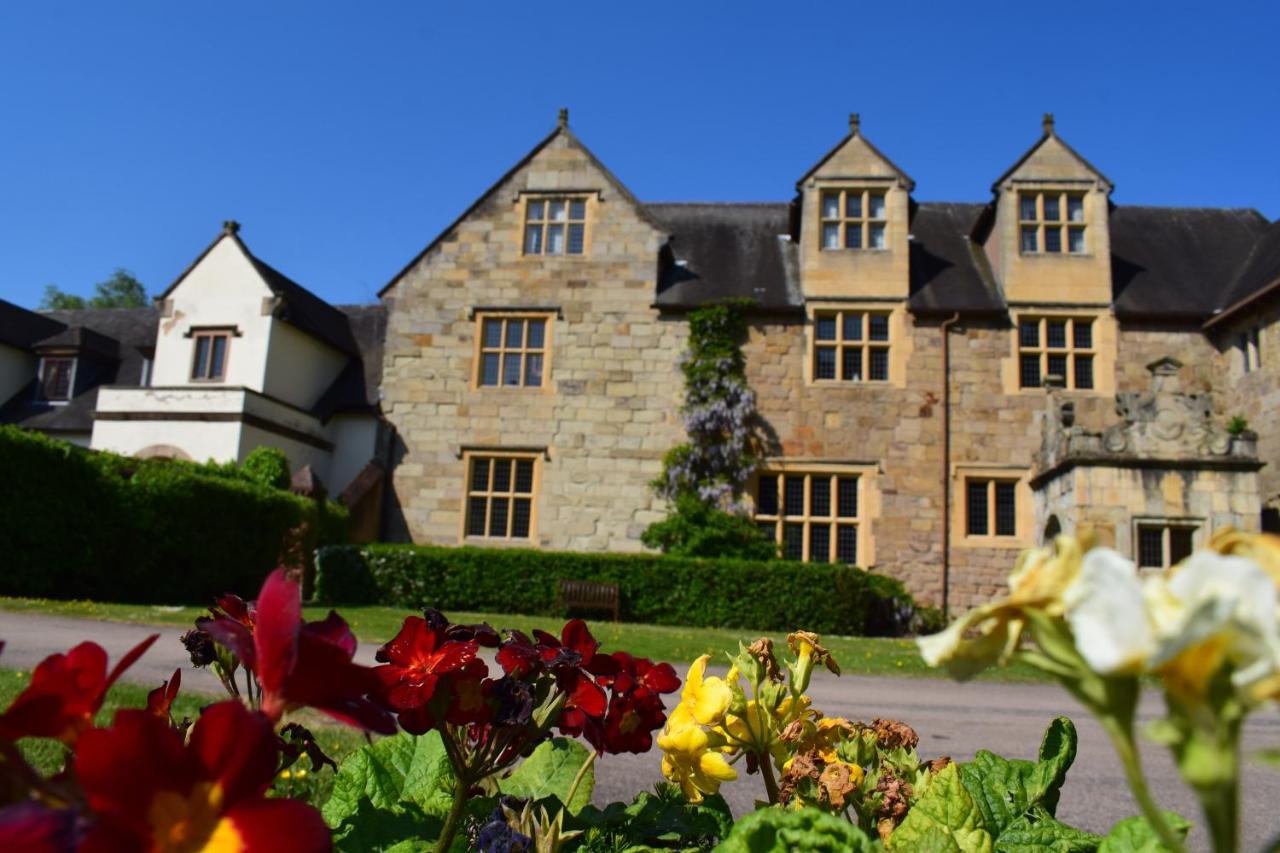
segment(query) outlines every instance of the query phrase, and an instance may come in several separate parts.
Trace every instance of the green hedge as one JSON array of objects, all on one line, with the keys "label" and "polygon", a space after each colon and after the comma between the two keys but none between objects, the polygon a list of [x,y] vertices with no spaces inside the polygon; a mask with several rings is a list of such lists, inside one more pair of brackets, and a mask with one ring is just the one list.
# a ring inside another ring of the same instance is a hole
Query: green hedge
[{"label": "green hedge", "polygon": [[390,545],[321,548],[317,555],[316,598],[324,602],[349,604],[374,603],[413,609],[469,610],[540,615],[566,615],[555,611],[555,593],[558,579],[603,581],[620,584],[622,619],[653,624],[791,631],[797,628],[844,635],[899,635],[915,628],[918,618],[913,599],[899,581],[846,566],[773,560],[696,559],[644,554],[577,553],[516,549]]},{"label": "green hedge", "polygon": [[141,460],[87,450],[13,427],[0,427],[0,572],[0,595],[175,603],[203,602],[222,592],[256,590],[267,573],[281,561],[297,561],[319,543],[345,541],[346,513],[338,505],[317,503],[252,481],[229,466],[209,466],[163,459]]}]

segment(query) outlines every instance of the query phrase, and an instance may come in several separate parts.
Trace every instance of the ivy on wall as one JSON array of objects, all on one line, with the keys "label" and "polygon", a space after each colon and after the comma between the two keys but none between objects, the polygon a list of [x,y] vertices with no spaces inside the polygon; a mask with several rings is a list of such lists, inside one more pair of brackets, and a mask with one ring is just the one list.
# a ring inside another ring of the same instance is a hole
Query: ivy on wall
[{"label": "ivy on wall", "polygon": [[689,440],[666,453],[662,474],[650,485],[673,505],[670,517],[649,527],[641,538],[646,545],[684,556],[734,556],[758,559],[776,556],[774,543],[762,535],[748,516],[743,497],[758,460],[760,422],[754,393],[747,382],[742,345],[747,335],[746,311],[753,301],[740,298],[697,309],[688,318],[690,333],[688,349],[680,364],[685,380],[685,398],[681,411]]}]

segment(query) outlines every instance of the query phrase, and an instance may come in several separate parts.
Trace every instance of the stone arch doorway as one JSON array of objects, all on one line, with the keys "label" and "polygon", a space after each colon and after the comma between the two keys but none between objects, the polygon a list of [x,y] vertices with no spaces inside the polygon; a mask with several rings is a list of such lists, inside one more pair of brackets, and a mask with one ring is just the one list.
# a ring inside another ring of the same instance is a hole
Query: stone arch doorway
[{"label": "stone arch doorway", "polygon": [[191,461],[192,457],[186,452],[180,448],[169,444],[154,444],[137,451],[134,456],[141,459],[156,458],[165,458]]}]

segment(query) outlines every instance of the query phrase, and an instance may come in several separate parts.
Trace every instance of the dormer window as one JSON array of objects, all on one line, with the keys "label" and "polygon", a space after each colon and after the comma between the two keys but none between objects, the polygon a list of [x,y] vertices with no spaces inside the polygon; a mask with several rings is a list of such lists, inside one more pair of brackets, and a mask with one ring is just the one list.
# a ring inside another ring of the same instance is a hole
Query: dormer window
[{"label": "dormer window", "polygon": [[587,203],[585,197],[553,196],[527,198],[524,237],[524,255],[583,255],[585,251],[585,235]]},{"label": "dormer window", "polygon": [[826,250],[851,249],[885,249],[887,245],[886,230],[887,226],[886,197],[884,190],[852,189],[823,191],[821,198],[821,249]]},{"label": "dormer window", "polygon": [[1019,194],[1019,215],[1020,247],[1022,254],[1084,254],[1086,250],[1086,233],[1085,199],[1083,194],[1054,191],[1024,192]]},{"label": "dormer window", "polygon": [[193,381],[212,382],[224,381],[227,352],[231,335],[230,331],[215,331],[213,332],[197,332],[192,335],[194,343],[194,355],[191,377]]},{"label": "dormer window", "polygon": [[38,396],[40,400],[53,403],[67,402],[71,398],[74,382],[76,359],[69,357],[46,357],[41,360],[39,378]]}]

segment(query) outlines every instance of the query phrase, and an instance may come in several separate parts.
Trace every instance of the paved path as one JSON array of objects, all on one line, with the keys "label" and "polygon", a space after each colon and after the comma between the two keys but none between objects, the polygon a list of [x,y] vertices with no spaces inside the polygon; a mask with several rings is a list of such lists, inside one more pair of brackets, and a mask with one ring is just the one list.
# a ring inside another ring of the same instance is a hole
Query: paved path
[{"label": "paved path", "polygon": [[[947,754],[958,760],[971,759],[978,748],[989,748],[1009,757],[1034,758],[1043,729],[1053,716],[1064,714],[1073,717],[1080,731],[1080,748],[1058,811],[1061,820],[1102,833],[1118,820],[1137,811],[1103,732],[1069,696],[1055,686],[981,683],[959,684],[941,680],[859,677],[835,678],[819,671],[811,691],[815,706],[828,714],[869,721],[877,716],[907,721],[921,734],[920,754],[926,758]],[[221,687],[209,672],[192,669],[178,639],[182,628],[141,626],[0,612],[0,639],[6,642],[0,666],[28,671],[46,655],[64,650],[87,638],[106,647],[113,661],[149,633],[160,632],[161,639],[126,675],[127,681],[156,686],[179,667],[183,668],[184,690],[218,692]],[[1280,773],[1249,766],[1244,779],[1245,851],[1260,851],[1280,830],[1274,809],[1280,802]],[[598,764],[597,803],[629,797],[660,779],[656,754],[604,756]],[[1148,745],[1142,750],[1156,800],[1198,822],[1199,814],[1193,798],[1182,786],[1164,749]],[[1280,714],[1273,710],[1253,716],[1246,732],[1246,749],[1280,745]],[[723,791],[739,815],[765,794],[757,776],[729,784]],[[1140,724],[1160,714],[1160,697],[1149,692],[1140,710]],[[357,660],[373,663],[374,644],[361,644]],[[1207,847],[1202,832],[1192,836],[1194,850]]]}]

